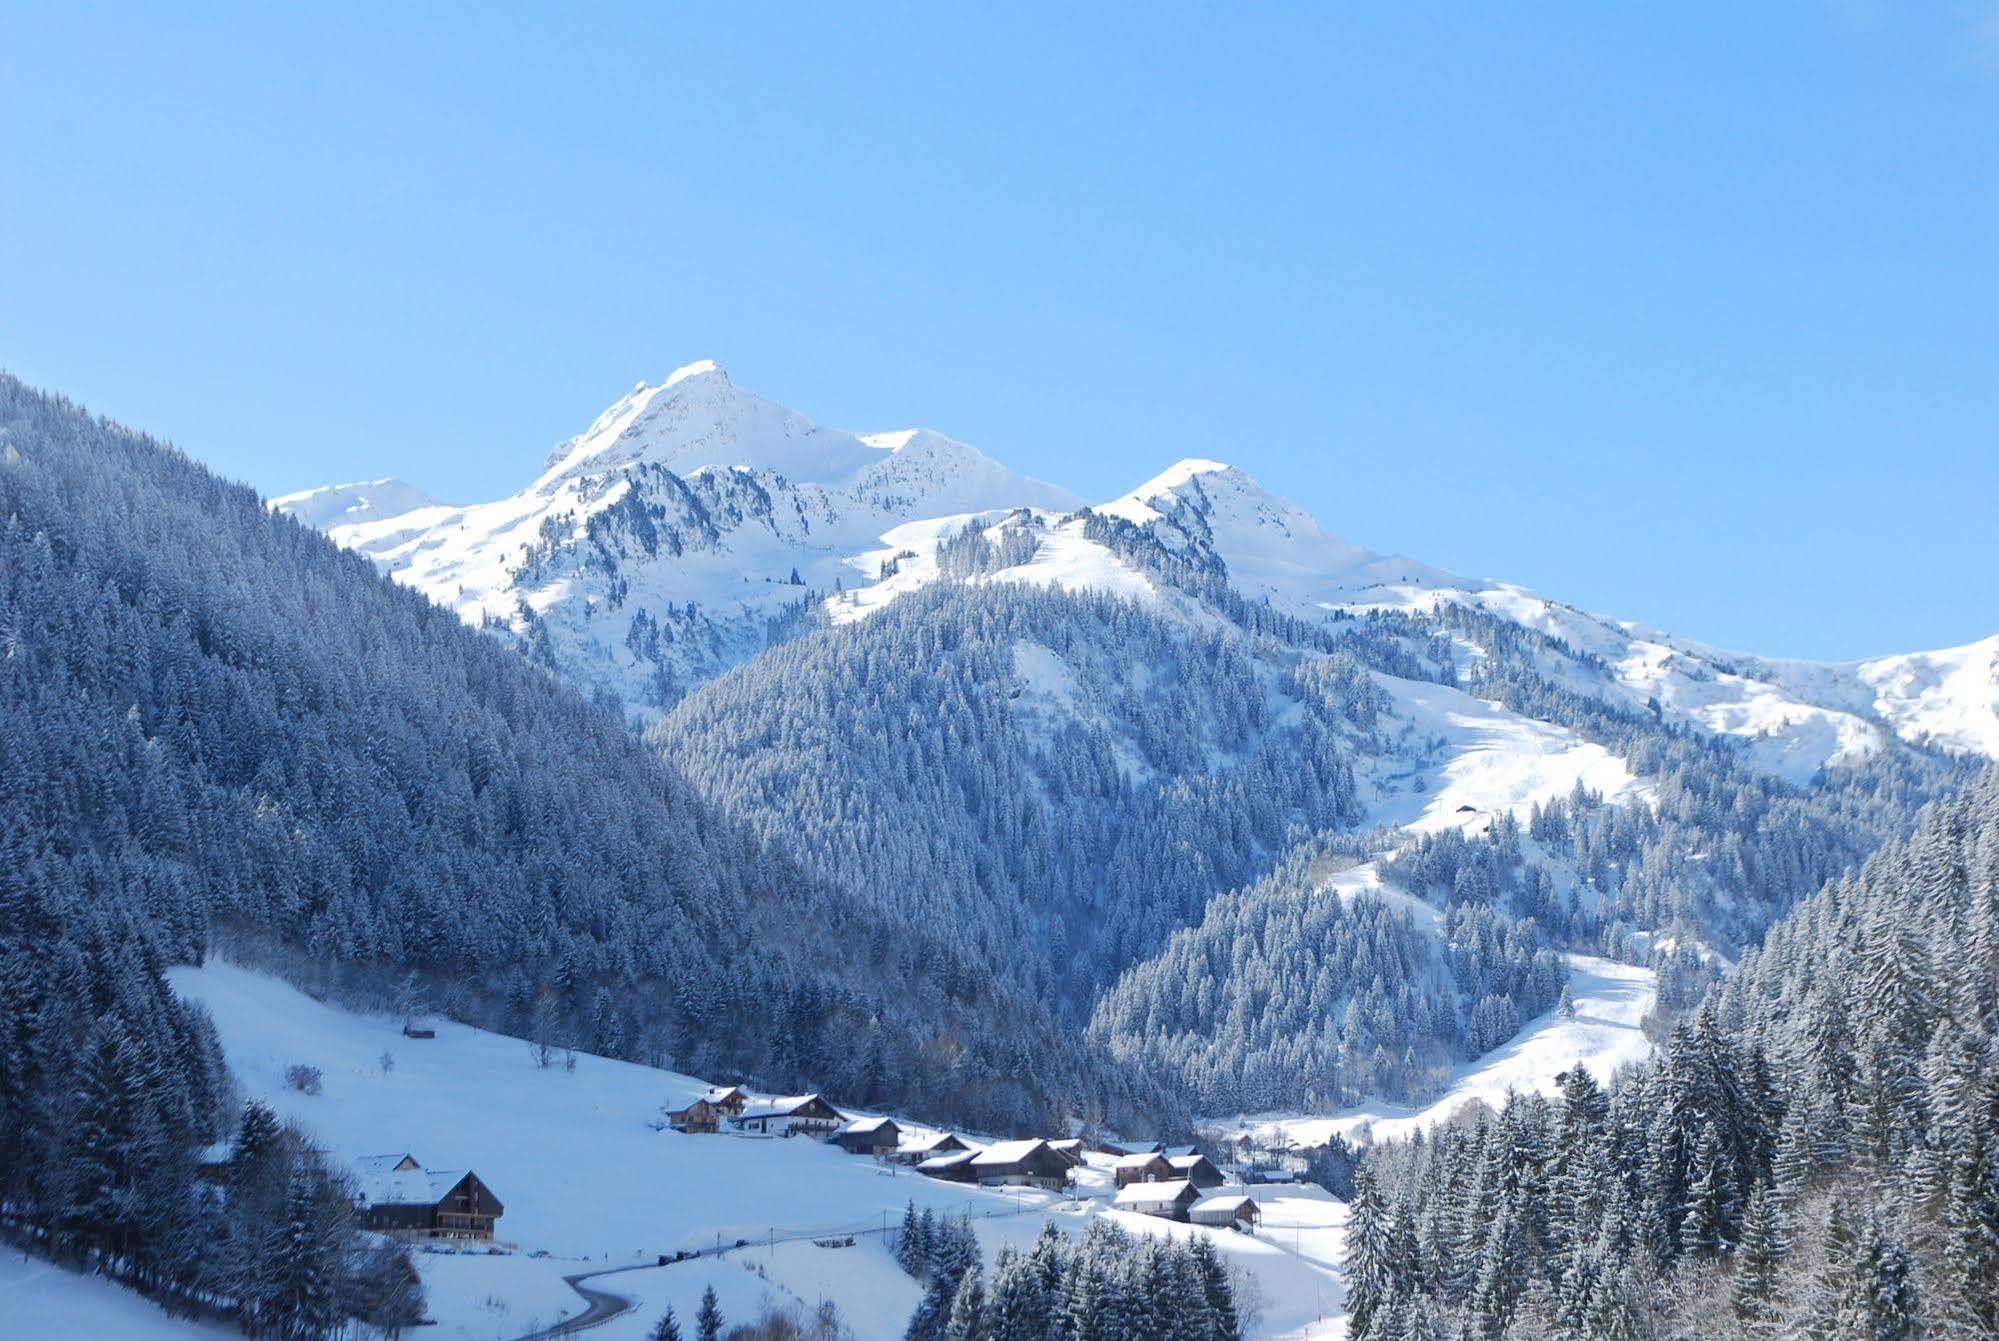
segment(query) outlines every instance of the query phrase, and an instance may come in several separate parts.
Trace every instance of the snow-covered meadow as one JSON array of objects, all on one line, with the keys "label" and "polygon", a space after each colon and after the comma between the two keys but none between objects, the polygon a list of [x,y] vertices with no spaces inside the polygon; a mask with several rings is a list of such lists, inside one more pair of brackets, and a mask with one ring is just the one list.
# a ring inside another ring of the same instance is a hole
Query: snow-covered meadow
[{"label": "snow-covered meadow", "polygon": [[[524,1041],[442,1021],[433,1040],[406,1039],[398,1021],[342,1011],[267,976],[213,960],[203,968],[171,970],[175,990],[206,1005],[216,1020],[231,1068],[248,1094],[268,1100],[343,1164],[366,1155],[409,1152],[426,1164],[474,1169],[505,1205],[498,1238],[513,1249],[501,1256],[417,1254],[441,1341],[504,1341],[582,1311],[563,1275],[655,1262],[659,1255],[745,1242],[745,1248],[680,1264],[619,1273],[598,1284],[641,1305],[596,1333],[610,1340],[641,1337],[668,1303],[686,1318],[710,1283],[732,1317],[756,1311],[764,1300],[809,1306],[830,1298],[859,1338],[898,1336],[919,1294],[889,1255],[882,1234],[911,1202],[945,1215],[969,1214],[988,1257],[1006,1242],[1024,1246],[1049,1221],[1075,1231],[1096,1215],[1141,1232],[1207,1235],[1256,1282],[1263,1336],[1315,1336],[1336,1312],[1341,1204],[1307,1189],[1269,1193],[1270,1231],[1257,1237],[1160,1221],[1109,1209],[1109,1176],[1089,1169],[1070,1195],[943,1183],[809,1140],[687,1135],[659,1129],[661,1107],[679,1107],[707,1087],[699,1079],[587,1055],[543,1069]],[[321,1068],[322,1092],[308,1095],[287,1087],[284,1072],[294,1062]],[[852,1247],[821,1247],[811,1240],[850,1237]]]}]

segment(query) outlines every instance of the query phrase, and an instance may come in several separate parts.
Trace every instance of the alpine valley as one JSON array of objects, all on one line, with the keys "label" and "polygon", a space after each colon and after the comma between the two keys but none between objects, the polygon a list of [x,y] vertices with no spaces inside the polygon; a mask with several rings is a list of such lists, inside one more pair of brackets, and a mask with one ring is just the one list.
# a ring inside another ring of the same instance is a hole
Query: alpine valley
[{"label": "alpine valley", "polygon": [[[1234,465],[1185,459],[1119,497],[1090,503],[929,429],[854,433],[820,426],[697,362],[619,399],[508,498],[456,505],[396,478],[260,500],[163,445],[0,377],[0,1221],[14,1241],[110,1274],[183,1316],[170,1318],[103,1284],[0,1268],[0,1299],[111,1335],[395,1331],[426,1310],[449,1337],[535,1337],[566,1317],[632,1339],[712,1309],[868,1338],[1847,1336],[1871,1307],[1967,1337],[1999,1325],[1999,774],[1999,631],[1977,644],[1837,665],[1759,658],[1344,542]],[[460,1195],[469,1166],[504,1205],[498,1256],[400,1252],[367,1218],[382,1170]],[[1128,1195],[1155,1143],[1197,1143],[1216,1176],[1173,1211]],[[836,1144],[757,1139],[814,1122],[808,1092],[839,1104]]]}]

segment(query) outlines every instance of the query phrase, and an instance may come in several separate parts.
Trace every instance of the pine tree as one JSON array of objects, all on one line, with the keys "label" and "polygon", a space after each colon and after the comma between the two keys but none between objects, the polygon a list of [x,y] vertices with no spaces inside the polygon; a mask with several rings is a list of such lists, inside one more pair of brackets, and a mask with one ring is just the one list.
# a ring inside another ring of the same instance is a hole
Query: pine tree
[{"label": "pine tree", "polygon": [[1732,1302],[1737,1317],[1757,1328],[1775,1325],[1775,1306],[1778,1271],[1788,1247],[1779,1199],[1768,1183],[1758,1183],[1751,1192],[1744,1216],[1741,1241],[1736,1252]]},{"label": "pine tree", "polygon": [[696,1318],[696,1341],[720,1341],[724,1324],[713,1286],[704,1288]]},{"label": "pine tree", "polygon": [[649,1334],[649,1341],[682,1341],[682,1337],[673,1308],[669,1305]]},{"label": "pine tree", "polygon": [[1356,1341],[1369,1341],[1376,1315],[1392,1291],[1395,1267],[1392,1258],[1391,1227],[1373,1169],[1366,1162],[1356,1171],[1344,1265],[1350,1336]]},{"label": "pine tree", "polygon": [[1705,1123],[1695,1155],[1693,1183],[1688,1189],[1684,1216],[1681,1223],[1680,1246],[1684,1252],[1699,1257],[1718,1257],[1730,1249],[1733,1180],[1727,1166],[1717,1123]]},{"label": "pine tree", "polygon": [[974,1264],[961,1277],[952,1298],[946,1323],[942,1333],[943,1341],[984,1341],[983,1322],[985,1304],[982,1271]]}]

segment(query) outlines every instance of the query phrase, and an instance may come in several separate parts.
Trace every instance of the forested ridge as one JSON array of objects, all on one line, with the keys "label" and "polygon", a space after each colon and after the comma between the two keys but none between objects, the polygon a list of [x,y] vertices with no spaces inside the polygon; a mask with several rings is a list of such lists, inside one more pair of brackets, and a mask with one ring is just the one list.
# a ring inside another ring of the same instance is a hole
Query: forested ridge
[{"label": "forested ridge", "polygon": [[1353,1334],[1359,1341],[1460,1337],[1519,1338],[1987,1338],[1999,1328],[1999,769],[1961,796],[1930,805],[1912,838],[1889,846],[1797,907],[1674,1030],[1655,1061],[1607,1092],[1579,1066],[1564,1075],[1559,1100],[1517,1096],[1498,1114],[1369,1154],[1358,1177],[1348,1265]]},{"label": "forested ridge", "polygon": [[[248,1310],[214,1262],[216,1238],[190,1233],[206,1206],[191,1153],[238,1121],[211,1025],[166,988],[161,970],[223,949],[355,1004],[380,1004],[413,972],[439,1006],[472,1023],[564,1045],[778,1087],[812,1085],[845,1100],[1006,1128],[1046,1123],[1081,1095],[1134,1123],[1175,1126],[1175,1100],[1068,1039],[1046,1012],[1009,995],[987,971],[926,929],[893,923],[723,820],[621,724],[507,649],[165,446],[0,376],[0,1020],[0,1192],[10,1224],[55,1251],[115,1256],[142,1284]],[[330,1177],[301,1156],[296,1197],[266,1203],[311,1218]]]}]

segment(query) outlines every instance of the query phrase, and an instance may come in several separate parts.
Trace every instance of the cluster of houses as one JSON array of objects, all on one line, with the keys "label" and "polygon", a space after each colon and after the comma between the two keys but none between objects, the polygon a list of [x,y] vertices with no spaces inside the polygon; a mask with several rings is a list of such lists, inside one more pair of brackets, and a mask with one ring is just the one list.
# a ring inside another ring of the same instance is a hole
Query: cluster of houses
[{"label": "cluster of houses", "polygon": [[974,1145],[949,1132],[908,1132],[888,1117],[848,1118],[816,1094],[755,1100],[734,1086],[713,1088],[683,1107],[665,1112],[668,1126],[682,1133],[734,1132],[759,1136],[809,1135],[851,1153],[915,1167],[915,1172],[944,1181],[994,1187],[1022,1186],[1058,1192],[1069,1185],[1072,1172],[1089,1164],[1092,1153],[1112,1171],[1118,1209],[1182,1222],[1253,1230],[1260,1212],[1250,1195],[1223,1190],[1228,1180],[1214,1163],[1191,1147],[1168,1148],[1157,1143],[1100,1142],[1088,1148],[1083,1140],[1029,1138]]},{"label": "cluster of houses", "polygon": [[[1260,1211],[1249,1194],[1228,1187],[1222,1169],[1192,1147],[1166,1147],[1160,1144],[1031,1138],[977,1144],[949,1132],[907,1131],[887,1116],[851,1118],[815,1094],[756,1099],[734,1086],[714,1088],[665,1117],[673,1130],[688,1133],[734,1132],[761,1137],[808,1136],[852,1153],[912,1167],[917,1173],[946,1182],[1060,1191],[1070,1186],[1072,1173],[1087,1167],[1110,1170],[1118,1209],[1187,1223],[1254,1230]],[[410,1153],[365,1157],[354,1163],[354,1208],[361,1227],[405,1239],[491,1241],[504,1207],[492,1190],[470,1169],[427,1169]],[[219,1182],[225,1177],[230,1153],[226,1141],[203,1155],[202,1172]]]}]

